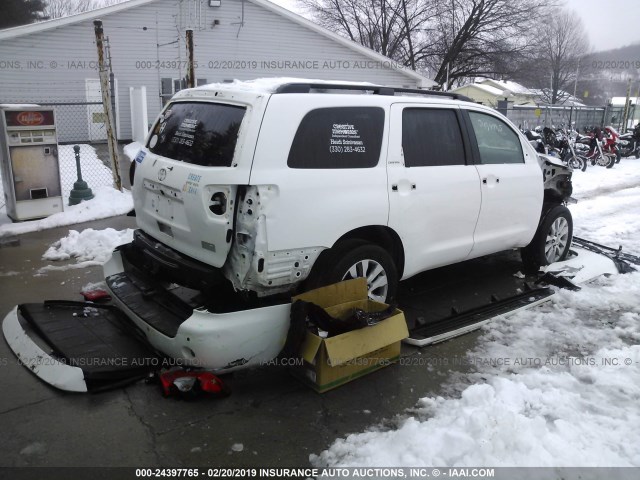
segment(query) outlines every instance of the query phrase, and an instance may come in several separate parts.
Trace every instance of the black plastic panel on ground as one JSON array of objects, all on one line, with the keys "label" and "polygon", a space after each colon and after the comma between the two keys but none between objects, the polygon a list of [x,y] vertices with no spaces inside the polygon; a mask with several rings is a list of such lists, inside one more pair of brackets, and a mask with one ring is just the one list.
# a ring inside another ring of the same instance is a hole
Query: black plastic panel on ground
[{"label": "black plastic panel on ground", "polygon": [[130,272],[112,275],[106,279],[107,284],[115,296],[125,305],[146,323],[158,331],[171,338],[176,336],[179,326],[193,314],[193,308],[163,288],[156,289],[154,285]]},{"label": "black plastic panel on ground", "polygon": [[51,301],[43,303],[19,305],[19,312],[23,318],[48,345],[52,350],[52,355],[60,361],[70,366],[80,368],[83,372],[89,390],[109,388],[141,378],[158,368],[160,358],[146,342],[142,335],[124,314],[114,307],[82,302],[58,301]]}]

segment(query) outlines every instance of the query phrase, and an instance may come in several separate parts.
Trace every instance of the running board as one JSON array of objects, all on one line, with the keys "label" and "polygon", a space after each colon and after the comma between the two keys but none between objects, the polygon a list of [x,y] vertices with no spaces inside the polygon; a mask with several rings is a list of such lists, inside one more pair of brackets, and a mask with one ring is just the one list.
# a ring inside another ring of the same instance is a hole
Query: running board
[{"label": "running board", "polygon": [[518,312],[535,306],[550,300],[554,294],[553,290],[547,287],[533,289],[517,295],[485,305],[452,315],[441,320],[425,325],[416,328],[410,332],[410,337],[403,341],[408,344],[421,347],[441,342],[477,330],[494,318],[501,316],[509,316]]},{"label": "running board", "polygon": [[4,319],[2,329],[7,342],[22,364],[42,380],[59,389],[74,392],[95,392],[119,387],[141,379],[157,369],[163,359],[146,342],[143,335],[120,310],[114,307],[94,304],[89,302],[49,301],[38,304],[21,304],[14,308]]}]

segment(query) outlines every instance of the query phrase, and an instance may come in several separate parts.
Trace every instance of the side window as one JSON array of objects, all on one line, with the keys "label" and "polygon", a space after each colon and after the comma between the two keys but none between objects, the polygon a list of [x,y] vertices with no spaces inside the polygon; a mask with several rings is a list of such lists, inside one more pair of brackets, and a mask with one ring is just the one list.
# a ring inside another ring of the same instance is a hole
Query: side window
[{"label": "side window", "polygon": [[455,110],[418,108],[405,108],[402,114],[402,144],[404,156],[405,167],[465,165],[465,155],[463,141]]},{"label": "side window", "polygon": [[376,107],[337,107],[317,109],[307,113],[302,120],[294,138],[289,154],[287,164],[290,168],[313,169],[370,168],[376,166],[379,161],[384,123],[384,109]]},{"label": "side window", "polygon": [[518,135],[505,123],[499,119],[490,115],[474,112],[469,112],[469,116],[474,130],[480,155],[480,160],[482,164],[524,163],[524,158],[521,144]]}]

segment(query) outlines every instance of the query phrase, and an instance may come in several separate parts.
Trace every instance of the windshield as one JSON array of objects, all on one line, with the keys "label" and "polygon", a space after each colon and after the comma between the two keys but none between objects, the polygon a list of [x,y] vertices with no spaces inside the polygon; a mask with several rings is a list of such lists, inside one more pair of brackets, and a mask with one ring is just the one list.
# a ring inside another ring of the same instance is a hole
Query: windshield
[{"label": "windshield", "polygon": [[222,104],[199,102],[177,102],[170,105],[161,115],[153,130],[147,146],[151,152],[172,159],[203,166],[231,166],[233,162],[233,157],[240,125],[247,108]]}]

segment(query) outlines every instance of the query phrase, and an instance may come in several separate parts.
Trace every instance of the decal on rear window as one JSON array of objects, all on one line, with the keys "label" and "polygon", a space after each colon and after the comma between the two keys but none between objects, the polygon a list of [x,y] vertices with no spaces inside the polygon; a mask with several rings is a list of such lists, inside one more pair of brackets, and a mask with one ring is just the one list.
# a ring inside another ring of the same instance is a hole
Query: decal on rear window
[{"label": "decal on rear window", "polygon": [[204,102],[178,102],[171,105],[160,117],[154,128],[148,144],[149,149],[152,153],[164,156],[172,159],[203,166],[232,166],[233,158],[239,129],[246,110],[244,107]]}]

